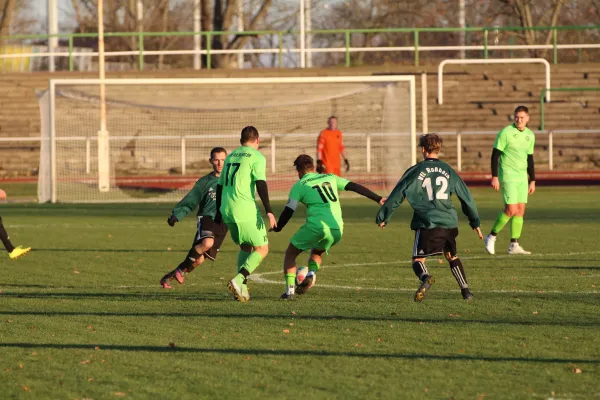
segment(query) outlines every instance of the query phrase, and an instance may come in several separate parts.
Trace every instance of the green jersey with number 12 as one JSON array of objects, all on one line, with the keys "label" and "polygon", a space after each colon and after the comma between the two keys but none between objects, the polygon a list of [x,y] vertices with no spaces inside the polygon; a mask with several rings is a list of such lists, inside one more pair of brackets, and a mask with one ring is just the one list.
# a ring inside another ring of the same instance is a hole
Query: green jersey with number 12
[{"label": "green jersey with number 12", "polygon": [[338,229],[343,232],[343,225],[342,214],[338,191],[344,190],[349,181],[333,174],[326,174],[308,173],[301,178],[292,188],[289,195],[289,200],[288,204],[293,204],[293,210],[298,203],[303,203],[307,208],[307,214],[306,223],[307,227],[315,229],[321,229],[325,226],[331,229]]},{"label": "green jersey with number 12", "polygon": [[475,228],[480,226],[480,220],[475,203],[468,188],[458,174],[446,163],[437,159],[429,158],[408,169],[402,177],[378,213],[376,219],[377,225],[384,221],[387,223],[395,209],[406,199],[414,210],[413,218],[411,222],[411,229],[416,230],[420,228],[430,229],[438,227],[443,228],[456,228],[458,224],[458,217],[451,198],[451,194],[456,194],[461,203],[463,213],[468,217],[471,227]]},{"label": "green jersey with number 12", "polygon": [[241,146],[227,156],[218,184],[222,186],[222,197],[220,210],[225,223],[232,223],[252,221],[256,221],[261,218],[260,211],[255,200],[255,191],[256,181],[261,180],[266,181],[266,159],[260,152],[249,146]]}]

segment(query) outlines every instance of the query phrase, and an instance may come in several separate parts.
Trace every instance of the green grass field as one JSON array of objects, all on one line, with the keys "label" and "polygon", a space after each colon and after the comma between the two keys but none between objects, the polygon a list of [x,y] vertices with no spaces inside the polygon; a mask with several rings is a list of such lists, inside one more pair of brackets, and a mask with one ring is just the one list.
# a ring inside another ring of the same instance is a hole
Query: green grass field
[{"label": "green grass field", "polygon": [[[378,230],[373,221],[378,206],[365,200],[342,199],[346,225],[343,241],[326,258],[316,286],[305,296],[289,303],[278,299],[283,292],[282,257],[290,237],[302,223],[303,209],[282,233],[270,234],[271,252],[250,283],[252,300],[245,304],[233,302],[226,290],[226,283],[235,273],[236,248],[228,237],[216,263],[207,262],[187,278],[186,284],[167,291],[157,285],[163,274],[178,264],[187,251],[195,229],[195,218],[189,218],[171,229],[165,222],[172,204],[115,205],[61,205],[1,204],[0,213],[14,243],[32,246],[36,250],[18,261],[0,258],[0,386],[3,398],[113,399],[206,398],[264,399],[268,398],[525,399],[600,399],[600,250],[597,237],[600,230],[600,188],[540,188],[531,199],[521,243],[533,256],[507,256],[508,228],[499,235],[497,256],[488,256],[463,216],[458,246],[476,301],[465,303],[446,263],[434,257],[427,262],[437,281],[424,303],[414,304],[412,297],[417,284],[409,262],[414,234],[408,228],[410,211],[403,205],[385,231]],[[475,189],[475,194],[486,234],[501,207],[501,197],[490,189]]]}]

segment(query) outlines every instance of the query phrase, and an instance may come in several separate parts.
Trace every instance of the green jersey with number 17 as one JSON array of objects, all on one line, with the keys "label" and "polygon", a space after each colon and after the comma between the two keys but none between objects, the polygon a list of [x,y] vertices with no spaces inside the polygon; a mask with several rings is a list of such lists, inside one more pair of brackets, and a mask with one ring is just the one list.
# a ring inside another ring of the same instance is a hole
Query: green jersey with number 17
[{"label": "green jersey with number 17", "polygon": [[255,200],[255,191],[256,181],[261,180],[266,181],[266,159],[260,152],[249,146],[241,146],[227,156],[218,184],[222,186],[222,196],[220,209],[224,223],[235,223],[240,222],[255,221],[261,218],[260,211]]},{"label": "green jersey with number 17", "polygon": [[325,226],[331,229],[338,229],[343,232],[343,225],[342,214],[338,191],[344,190],[349,181],[333,174],[326,174],[308,173],[301,178],[292,188],[289,195],[288,207],[295,209],[298,203],[303,203],[307,208],[306,226],[315,229],[321,229]]}]

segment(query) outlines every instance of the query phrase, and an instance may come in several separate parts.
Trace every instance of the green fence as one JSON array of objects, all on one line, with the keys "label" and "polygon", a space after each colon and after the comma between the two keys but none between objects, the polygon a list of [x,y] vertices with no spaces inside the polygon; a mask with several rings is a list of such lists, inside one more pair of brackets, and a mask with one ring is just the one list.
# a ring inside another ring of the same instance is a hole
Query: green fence
[{"label": "green fence", "polygon": [[567,92],[590,91],[600,91],[600,87],[562,87],[558,88],[544,88],[540,95],[540,130],[545,131],[545,99],[547,91],[556,92]]},{"label": "green fence", "polygon": [[[420,55],[424,50],[420,49],[420,38],[427,33],[456,33],[464,31],[467,36],[477,34],[482,36],[482,44],[466,46],[464,50],[481,52],[481,56],[485,59],[489,58],[491,50],[509,50],[512,57],[512,52],[518,50],[529,50],[518,46],[514,46],[514,36],[510,36],[508,48],[499,49],[490,44],[490,33],[497,35],[501,32],[521,33],[527,31],[547,31],[552,33],[552,41],[551,45],[537,44],[540,48],[552,49],[552,63],[558,63],[558,52],[561,48],[558,42],[558,32],[573,31],[580,35],[583,31],[600,29],[600,25],[592,26],[576,26],[538,27],[527,28],[517,27],[478,27],[456,28],[388,28],[317,30],[306,32],[307,35],[343,35],[345,50],[345,63],[346,67],[351,67],[351,50],[360,51],[360,47],[355,48],[351,47],[352,34],[368,34],[401,33],[408,34],[412,39],[412,48],[414,65],[418,67]],[[206,57],[206,68],[212,68],[213,49],[211,47],[212,40],[215,36],[230,35],[260,37],[268,35],[278,35],[278,48],[273,48],[278,54],[280,68],[284,52],[284,37],[290,36],[296,37],[301,33],[297,31],[270,31],[222,32],[218,31],[202,32],[119,32],[105,33],[105,38],[116,37],[137,37],[138,48],[133,51],[137,52],[139,69],[144,70],[144,39],[152,37],[163,37],[200,36],[205,38],[206,46],[204,50]],[[17,35],[0,37],[0,42],[13,43],[17,41],[47,41],[51,37],[68,40],[69,62],[69,70],[73,70],[73,43],[76,38],[98,38],[98,33],[65,33],[53,35]],[[595,48],[600,49],[600,43],[589,43],[584,46],[577,48],[581,60],[581,49],[586,48]],[[246,49],[245,54],[251,54],[253,49]],[[473,51],[473,46],[481,49]],[[438,47],[442,48],[447,46],[428,46],[431,47]],[[574,49],[571,42],[569,48]],[[456,51],[456,45],[452,50]],[[389,46],[380,47],[384,49]],[[164,54],[169,54],[166,50]]]}]

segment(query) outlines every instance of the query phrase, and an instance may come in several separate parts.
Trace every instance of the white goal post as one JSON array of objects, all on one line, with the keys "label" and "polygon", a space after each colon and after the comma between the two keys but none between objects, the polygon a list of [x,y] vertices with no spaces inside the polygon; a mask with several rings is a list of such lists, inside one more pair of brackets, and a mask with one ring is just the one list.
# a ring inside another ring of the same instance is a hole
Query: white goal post
[{"label": "white goal post", "polygon": [[[48,91],[39,97],[42,123],[42,142],[38,196],[40,202],[136,202],[177,201],[191,188],[198,177],[211,171],[207,161],[211,147],[225,147],[229,152],[239,145],[239,133],[245,125],[255,125],[261,136],[261,150],[267,159],[269,189],[274,198],[284,198],[294,182],[293,159],[300,153],[316,156],[316,141],[319,131],[326,128],[327,116],[337,115],[352,169],[343,175],[380,191],[389,191],[405,168],[416,163],[417,156],[415,82],[414,75],[383,75],[377,76],[226,78],[122,79],[50,79]],[[99,100],[98,91],[102,82],[106,88],[107,126],[108,133],[110,188],[106,193],[98,189],[98,164],[104,164],[97,157]]]}]

